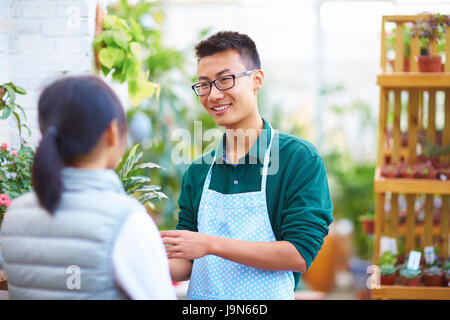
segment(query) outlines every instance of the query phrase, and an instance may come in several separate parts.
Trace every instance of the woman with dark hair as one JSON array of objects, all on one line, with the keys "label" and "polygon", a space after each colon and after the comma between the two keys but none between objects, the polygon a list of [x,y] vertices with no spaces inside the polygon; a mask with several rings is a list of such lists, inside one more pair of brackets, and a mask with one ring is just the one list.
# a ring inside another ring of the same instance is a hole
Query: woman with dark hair
[{"label": "woman with dark hair", "polygon": [[42,138],[35,155],[32,174],[33,192],[17,198],[10,207],[2,225],[2,247],[9,290],[11,299],[172,299],[176,296],[171,282],[165,250],[156,226],[137,199],[127,196],[119,179],[113,170],[118,164],[126,148],[126,119],[123,108],[116,94],[99,78],[92,76],[72,76],[60,79],[46,87],[39,98],[39,122]]}]

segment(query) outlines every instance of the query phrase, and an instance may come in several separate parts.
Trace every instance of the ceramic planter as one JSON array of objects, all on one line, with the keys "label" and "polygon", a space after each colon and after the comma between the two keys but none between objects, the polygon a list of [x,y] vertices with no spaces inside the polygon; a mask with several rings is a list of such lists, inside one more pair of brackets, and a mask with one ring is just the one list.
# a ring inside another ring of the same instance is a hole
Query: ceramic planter
[{"label": "ceramic planter", "polygon": [[399,280],[400,284],[406,286],[419,286],[421,281],[421,279],[420,277],[412,278],[408,278],[401,276],[400,275]]},{"label": "ceramic planter", "polygon": [[399,177],[402,178],[406,178],[411,179],[415,178],[416,172],[413,166],[406,165],[402,165],[399,170]]},{"label": "ceramic planter", "polygon": [[442,58],[439,56],[418,56],[417,59],[419,72],[442,72]]}]

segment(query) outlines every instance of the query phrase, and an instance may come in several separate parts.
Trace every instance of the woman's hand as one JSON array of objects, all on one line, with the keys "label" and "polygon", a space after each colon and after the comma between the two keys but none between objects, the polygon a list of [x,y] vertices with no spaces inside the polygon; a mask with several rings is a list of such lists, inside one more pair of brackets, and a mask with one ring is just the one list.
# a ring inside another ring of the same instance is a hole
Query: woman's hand
[{"label": "woman's hand", "polygon": [[161,237],[166,249],[167,255],[169,259],[177,258],[191,260],[197,259],[209,254],[210,254],[211,250],[212,241],[214,237],[199,233],[185,230],[166,230],[160,232]]}]

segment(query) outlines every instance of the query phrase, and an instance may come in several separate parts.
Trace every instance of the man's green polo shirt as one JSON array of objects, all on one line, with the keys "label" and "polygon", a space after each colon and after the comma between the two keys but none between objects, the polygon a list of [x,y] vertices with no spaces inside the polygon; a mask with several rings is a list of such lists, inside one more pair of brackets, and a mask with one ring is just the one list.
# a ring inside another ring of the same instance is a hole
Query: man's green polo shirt
[{"label": "man's green polo shirt", "polygon": [[[328,232],[328,227],[333,221],[332,212],[333,210],[324,163],[316,148],[309,141],[284,133],[274,132],[266,190],[267,208],[272,229],[277,240],[283,240],[291,242],[301,254],[309,268],[321,247]],[[243,156],[236,165],[224,161],[222,156],[225,145],[225,133],[216,149],[204,154],[190,165],[183,175],[181,190],[178,201],[179,206],[178,223],[175,229],[197,231],[197,218],[204,182],[214,155],[219,154],[213,167],[210,189],[225,194],[231,194],[257,191],[261,190],[261,173],[264,155],[270,140],[271,130],[264,118],[264,127],[256,142],[244,158]],[[302,274],[294,273],[296,287]]]}]

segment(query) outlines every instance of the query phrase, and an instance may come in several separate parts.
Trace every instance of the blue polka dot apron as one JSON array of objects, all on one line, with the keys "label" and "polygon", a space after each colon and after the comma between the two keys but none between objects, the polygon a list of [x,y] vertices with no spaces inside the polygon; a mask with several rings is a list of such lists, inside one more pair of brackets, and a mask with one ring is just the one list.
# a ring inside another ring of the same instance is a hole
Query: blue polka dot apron
[{"label": "blue polka dot apron", "polygon": [[[274,271],[264,270],[244,265],[212,255],[207,255],[194,261],[187,295],[187,299],[197,300],[214,299],[239,300],[294,299],[294,279],[292,271]],[[209,189],[215,157],[209,169],[204,185],[198,213],[198,232],[210,235],[247,241],[256,241],[271,242],[276,241],[269,219],[266,198],[266,189],[267,175],[270,153],[274,132],[271,127],[271,137],[269,146],[265,152],[260,191],[234,194],[223,194]]]}]

